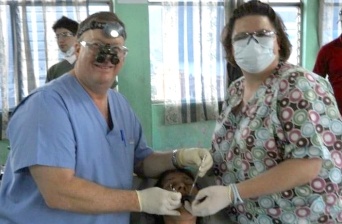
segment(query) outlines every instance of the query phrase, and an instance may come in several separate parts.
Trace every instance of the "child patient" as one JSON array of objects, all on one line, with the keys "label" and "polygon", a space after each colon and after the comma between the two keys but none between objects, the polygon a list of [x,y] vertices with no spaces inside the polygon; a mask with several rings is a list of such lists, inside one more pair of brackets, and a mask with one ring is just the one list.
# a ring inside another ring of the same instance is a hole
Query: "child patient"
[{"label": "child patient", "polygon": [[[176,170],[169,170],[162,173],[157,182],[155,186],[172,191],[176,191],[181,193],[184,198],[189,197],[189,194],[194,181],[194,177],[190,171],[183,169],[178,169]],[[163,224],[203,224],[203,218],[199,217],[195,217],[190,214],[183,206],[179,210],[181,214],[180,216],[165,216],[151,215],[150,219],[148,223]],[[195,196],[199,190],[197,185],[195,185],[193,191],[192,189],[191,195]],[[155,196],[158,197],[158,195]]]}]

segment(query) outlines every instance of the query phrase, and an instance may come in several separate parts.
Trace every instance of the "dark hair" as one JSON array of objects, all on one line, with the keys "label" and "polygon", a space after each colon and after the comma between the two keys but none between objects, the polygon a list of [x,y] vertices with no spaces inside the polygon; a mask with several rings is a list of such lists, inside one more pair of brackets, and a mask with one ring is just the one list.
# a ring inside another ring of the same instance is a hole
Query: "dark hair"
[{"label": "dark hair", "polygon": [[75,21],[64,16],[63,16],[58,20],[56,21],[52,27],[55,33],[58,28],[64,28],[68,30],[73,33],[74,37],[76,35],[78,28],[79,23]]},{"label": "dark hair", "polygon": [[280,49],[279,52],[279,56],[281,61],[287,61],[290,56],[291,52],[292,46],[289,40],[286,32],[286,28],[280,16],[275,12],[271,6],[265,3],[258,1],[253,0],[242,5],[234,10],[231,18],[229,19],[229,23],[225,26],[222,32],[222,43],[226,52],[226,56],[228,61],[234,65],[237,65],[233,56],[232,35],[236,20],[246,16],[253,15],[267,16],[270,21],[275,29],[276,34],[278,37],[278,41]]},{"label": "dark hair", "polygon": [[[163,188],[162,184],[165,179],[169,174],[176,173],[183,173],[185,174],[193,180],[194,180],[194,177],[190,170],[184,169],[174,169],[172,170],[168,170],[164,172],[159,176],[158,180],[155,185],[157,187]],[[159,224],[164,224],[164,221],[163,216],[159,215],[153,215],[154,217],[154,223]],[[204,218],[202,217],[197,217],[196,222],[196,224],[203,224],[204,222]],[[196,184],[195,186],[199,189],[200,187]]]},{"label": "dark hair", "polygon": [[93,29],[92,27],[94,23],[98,22],[103,23],[117,22],[118,23],[122,26],[123,30],[122,32],[122,36],[125,40],[127,37],[127,35],[125,30],[125,26],[124,24],[115,13],[111,12],[104,11],[102,12],[98,12],[93,14],[88,17],[83,21],[80,23],[78,32],[77,33],[77,38],[79,39],[84,32],[89,29]]},{"label": "dark hair", "polygon": [[193,180],[194,180],[194,177],[190,170],[184,169],[175,169],[171,170],[168,170],[163,172],[159,177],[155,185],[157,187],[163,188],[162,184],[164,180],[169,174],[176,173],[183,173],[187,175],[187,176]]}]

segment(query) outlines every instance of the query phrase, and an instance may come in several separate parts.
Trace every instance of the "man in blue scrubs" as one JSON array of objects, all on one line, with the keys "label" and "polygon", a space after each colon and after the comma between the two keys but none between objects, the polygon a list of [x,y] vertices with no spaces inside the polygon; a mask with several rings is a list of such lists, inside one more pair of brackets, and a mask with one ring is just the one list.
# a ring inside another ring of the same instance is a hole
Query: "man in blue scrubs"
[{"label": "man in blue scrubs", "polygon": [[75,46],[77,59],[74,70],[42,87],[37,89],[21,102],[13,113],[7,132],[10,141],[11,149],[0,189],[0,223],[5,224],[13,223],[20,224],[32,223],[37,224],[72,223],[93,224],[129,224],[129,212],[143,212],[164,215],[179,215],[178,209],[181,205],[181,194],[159,188],[151,188],[139,191],[132,190],[133,173],[148,177],[155,177],[164,171],[175,167],[200,166],[200,177],[212,166],[212,158],[207,150],[196,148],[176,150],[168,153],[157,153],[147,146],[140,123],[125,98],[119,93],[110,88],[122,66],[128,50],[124,45],[126,37],[124,23],[112,12],[99,12],[90,16],[81,23],[77,34],[78,42]]}]

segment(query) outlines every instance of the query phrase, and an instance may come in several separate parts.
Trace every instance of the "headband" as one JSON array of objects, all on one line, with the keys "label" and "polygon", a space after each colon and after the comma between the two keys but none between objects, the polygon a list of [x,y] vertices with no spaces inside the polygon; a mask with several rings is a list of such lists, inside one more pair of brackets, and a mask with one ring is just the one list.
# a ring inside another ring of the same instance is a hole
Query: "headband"
[{"label": "headband", "polygon": [[93,21],[92,22],[82,28],[78,31],[77,37],[79,38],[82,34],[88,30],[93,29],[102,29],[106,36],[112,38],[116,38],[120,36],[122,36],[125,40],[126,38],[126,34],[125,30],[121,24],[117,22],[108,22],[110,23]]}]

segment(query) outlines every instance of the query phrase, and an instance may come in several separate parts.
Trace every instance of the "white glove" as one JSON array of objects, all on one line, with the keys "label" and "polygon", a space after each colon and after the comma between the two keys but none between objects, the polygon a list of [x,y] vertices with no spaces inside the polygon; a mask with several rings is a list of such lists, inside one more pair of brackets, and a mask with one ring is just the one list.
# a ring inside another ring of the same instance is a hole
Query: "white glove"
[{"label": "white glove", "polygon": [[[200,148],[189,148],[187,149],[182,149],[178,150],[176,155],[178,164],[183,167],[189,166],[193,166],[200,167],[199,172],[199,177],[203,177],[207,171],[211,168],[213,164],[213,160],[211,155],[208,149]],[[203,157],[204,159],[202,164],[202,161]]]},{"label": "white glove", "polygon": [[156,187],[152,187],[154,188],[149,188],[144,190],[136,191],[138,196],[140,207],[140,211],[152,214],[165,215],[176,215],[174,216],[180,215],[180,212],[176,210],[177,208],[181,207],[181,197],[182,197],[181,193],[166,190]]},{"label": "white glove", "polygon": [[227,186],[211,186],[203,189],[198,192],[194,200],[191,205],[187,200],[184,204],[185,209],[189,211],[193,216],[205,216],[212,215],[231,204],[233,196],[231,185]]}]

